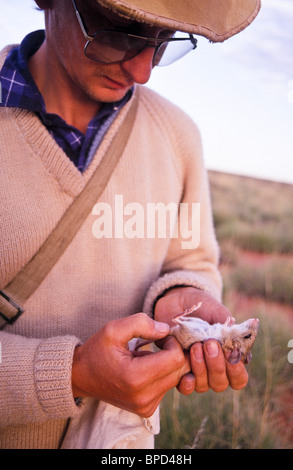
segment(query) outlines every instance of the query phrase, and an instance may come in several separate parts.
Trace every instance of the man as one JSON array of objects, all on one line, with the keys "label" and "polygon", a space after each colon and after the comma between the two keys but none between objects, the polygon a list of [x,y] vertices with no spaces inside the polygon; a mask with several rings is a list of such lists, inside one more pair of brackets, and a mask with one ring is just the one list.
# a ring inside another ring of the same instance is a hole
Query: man
[{"label": "man", "polygon": [[[1,286],[2,291],[34,255],[98,167],[115,135],[119,133],[133,101],[138,98],[138,107],[133,129],[121,157],[104,191],[71,243],[42,282],[24,304],[25,312],[12,324],[5,324],[0,336],[2,355],[0,367],[1,381],[0,448],[58,448],[63,447],[148,448],[153,446],[153,435],[158,432],[158,405],[167,391],[176,386],[182,394],[201,393],[211,388],[217,393],[230,386],[238,390],[246,385],[248,378],[244,364],[229,365],[217,341],[193,345],[190,352],[183,351],[178,342],[168,335],[173,317],[192,305],[203,302],[196,314],[209,322],[224,322],[229,313],[221,303],[221,279],[217,268],[218,250],[213,228],[207,179],[202,160],[200,139],[196,127],[183,112],[141,85],[147,82],[154,66],[173,61],[196,47],[195,34],[201,34],[214,41],[221,41],[240,31],[252,21],[260,8],[257,0],[238,1],[190,0],[182,5],[174,1],[167,2],[102,0],[37,0],[37,4],[45,13],[46,34],[37,31],[25,38],[20,47],[8,47],[1,54],[2,105],[0,114],[1,164]],[[178,226],[182,227],[184,218],[180,208],[200,204],[200,220],[196,228],[200,233],[200,242],[192,248],[184,246],[185,236],[183,232],[161,236],[146,227],[149,204],[160,204],[165,208],[176,205]],[[136,337],[157,341],[161,349],[157,352],[131,350],[129,343]],[[128,228],[134,206],[143,210]],[[175,30],[185,32],[177,42],[173,38]]]}]

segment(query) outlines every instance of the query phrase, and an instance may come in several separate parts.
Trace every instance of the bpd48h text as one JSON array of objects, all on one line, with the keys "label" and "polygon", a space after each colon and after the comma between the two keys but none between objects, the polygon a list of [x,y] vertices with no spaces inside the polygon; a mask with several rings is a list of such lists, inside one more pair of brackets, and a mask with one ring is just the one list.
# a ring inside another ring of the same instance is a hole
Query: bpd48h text
[{"label": "bpd48h text", "polygon": [[152,454],[146,454],[141,457],[139,456],[120,456],[109,454],[101,458],[101,464],[126,466],[130,468],[135,468],[136,464],[141,465],[142,463],[145,465],[153,465],[157,464],[162,465],[171,464],[177,465],[192,464],[192,458],[190,454],[173,453],[167,454],[157,453]]}]

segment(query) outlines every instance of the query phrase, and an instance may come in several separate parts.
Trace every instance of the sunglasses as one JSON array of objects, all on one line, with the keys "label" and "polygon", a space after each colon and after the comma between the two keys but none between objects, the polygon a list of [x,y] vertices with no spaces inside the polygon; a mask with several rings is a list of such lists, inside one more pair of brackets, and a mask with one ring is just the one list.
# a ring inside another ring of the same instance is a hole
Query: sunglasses
[{"label": "sunglasses", "polygon": [[145,49],[151,47],[155,49],[153,60],[153,66],[165,66],[173,63],[184,56],[189,52],[197,47],[197,40],[192,34],[176,33],[170,38],[149,38],[132,34],[117,31],[105,30],[95,32],[93,36],[88,35],[89,31],[81,14],[77,7],[75,0],[72,0],[76,15],[83,34],[87,41],[84,48],[85,56],[93,61],[105,64],[109,64],[120,63],[133,58],[140,54]]}]

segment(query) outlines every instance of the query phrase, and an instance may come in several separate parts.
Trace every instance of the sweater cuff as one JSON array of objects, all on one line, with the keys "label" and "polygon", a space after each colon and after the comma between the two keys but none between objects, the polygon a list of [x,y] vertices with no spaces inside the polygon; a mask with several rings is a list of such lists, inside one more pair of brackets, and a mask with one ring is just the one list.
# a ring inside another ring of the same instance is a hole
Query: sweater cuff
[{"label": "sweater cuff", "polygon": [[73,355],[75,347],[81,343],[77,338],[70,336],[63,336],[61,337],[55,337],[44,340],[39,344],[36,352],[34,364],[35,370],[35,378],[36,392],[38,396],[39,402],[46,416],[51,417],[55,419],[75,416],[79,410],[74,399],[72,391],[72,383],[71,379]]},{"label": "sweater cuff", "polygon": [[163,296],[166,291],[175,287],[194,287],[204,291],[214,296],[219,301],[221,301],[221,292],[222,286],[215,282],[211,282],[207,275],[205,273],[189,271],[173,271],[175,272],[168,273],[161,277],[155,282],[152,285],[147,293],[144,304],[143,311],[151,317],[153,317],[155,305],[158,299]]}]

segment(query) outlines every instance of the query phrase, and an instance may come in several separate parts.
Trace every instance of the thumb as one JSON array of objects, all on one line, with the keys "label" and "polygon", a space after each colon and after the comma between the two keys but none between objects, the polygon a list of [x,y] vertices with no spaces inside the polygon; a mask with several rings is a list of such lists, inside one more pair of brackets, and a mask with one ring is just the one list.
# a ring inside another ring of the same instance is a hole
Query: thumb
[{"label": "thumb", "polygon": [[116,338],[119,338],[119,343],[125,345],[134,338],[140,338],[153,341],[156,340],[161,339],[168,335],[170,331],[170,328],[168,324],[156,321],[152,319],[144,313],[137,313],[130,316],[117,320],[111,321],[113,327],[117,326],[116,334]]}]

